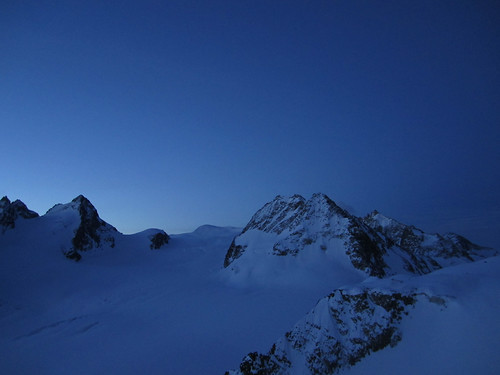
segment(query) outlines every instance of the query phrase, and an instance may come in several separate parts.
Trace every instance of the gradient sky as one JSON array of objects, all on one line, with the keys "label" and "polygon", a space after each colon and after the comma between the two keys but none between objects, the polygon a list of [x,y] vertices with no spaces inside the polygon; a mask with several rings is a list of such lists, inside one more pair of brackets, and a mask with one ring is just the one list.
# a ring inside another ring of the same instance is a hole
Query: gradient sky
[{"label": "gradient sky", "polygon": [[257,209],[278,195],[323,193],[354,208],[356,215],[375,210],[428,231],[455,231],[485,245],[500,243],[500,149],[500,7],[496,1],[151,1],[27,1],[3,0],[0,13],[0,118],[2,133],[0,194],[24,201],[30,208],[42,214],[56,203],[65,203],[82,193],[94,203],[101,217],[127,234],[155,226],[171,233],[190,231],[203,224],[243,226]]}]

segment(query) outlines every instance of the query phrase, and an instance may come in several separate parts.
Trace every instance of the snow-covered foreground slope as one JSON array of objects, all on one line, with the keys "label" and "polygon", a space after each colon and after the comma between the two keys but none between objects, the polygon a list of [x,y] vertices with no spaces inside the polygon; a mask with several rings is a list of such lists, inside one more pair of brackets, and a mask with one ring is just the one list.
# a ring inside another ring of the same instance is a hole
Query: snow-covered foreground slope
[{"label": "snow-covered foreground slope", "polygon": [[396,276],[384,279],[371,278],[361,283],[341,287],[319,301],[313,309],[272,345],[267,352],[253,352],[246,356],[238,369],[228,373],[233,374],[341,374],[350,375],[373,374],[498,374],[500,367],[500,349],[497,344],[500,337],[500,324],[498,318],[500,306],[500,258],[495,257],[473,263],[450,267],[422,276]]},{"label": "snow-covered foreground slope", "polygon": [[228,286],[219,275],[222,261],[232,239],[241,229],[205,226],[192,233],[172,236],[168,244],[159,250],[149,250],[148,233],[118,237],[115,247],[86,253],[78,263],[64,257],[59,248],[60,238],[55,234],[51,222],[42,218],[17,222],[16,230],[6,232],[0,239],[0,373],[5,374],[208,374],[222,374],[227,368],[236,367],[246,353],[252,350],[265,350],[276,338],[309,310],[331,288],[304,289],[241,287]]},{"label": "snow-covered foreground slope", "polygon": [[397,283],[401,283],[405,290],[414,289],[444,297],[445,305],[429,303],[417,304],[406,319],[402,320],[400,328],[403,335],[401,341],[396,347],[371,354],[357,365],[340,373],[347,375],[380,374],[406,374],[410,375],[431,374],[480,374],[491,375],[500,373],[500,322],[498,316],[500,309],[500,258],[496,257],[470,264],[447,268],[425,276],[384,282],[390,287]]}]

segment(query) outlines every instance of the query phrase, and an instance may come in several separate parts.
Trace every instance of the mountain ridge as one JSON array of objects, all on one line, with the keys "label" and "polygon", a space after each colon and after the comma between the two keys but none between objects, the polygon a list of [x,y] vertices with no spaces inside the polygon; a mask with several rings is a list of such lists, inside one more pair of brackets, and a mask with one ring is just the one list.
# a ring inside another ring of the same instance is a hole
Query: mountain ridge
[{"label": "mountain ridge", "polygon": [[[190,233],[176,235],[159,247],[169,251],[154,251],[154,235],[162,242],[163,230],[151,229],[125,236],[100,218],[94,206],[82,195],[68,203],[55,205],[44,215],[27,220],[19,216],[13,227],[0,234],[0,285],[4,287],[0,300],[0,349],[5,355],[0,366],[1,373],[32,373],[36,369],[45,374],[61,373],[69,369],[87,373],[115,372],[132,373],[146,369],[153,373],[220,374],[232,367],[230,374],[325,374],[332,373],[358,374],[357,369],[385,358],[406,353],[414,374],[434,371],[418,371],[422,365],[413,360],[435,341],[439,341],[425,359],[432,362],[434,351],[446,347],[444,358],[453,358],[454,366],[466,357],[469,373],[489,373],[487,362],[499,357],[496,342],[500,334],[500,326],[497,322],[500,259],[483,257],[496,251],[482,248],[455,234],[430,234],[377,213],[359,217],[340,207],[323,193],[309,198],[279,196],[254,214],[246,228],[202,226]],[[78,232],[82,238],[81,263],[69,262],[63,255],[74,249]],[[220,266],[228,257],[228,248],[241,245],[239,257],[230,257],[228,267]],[[373,252],[379,253],[384,273],[377,275],[372,265],[378,261]],[[355,267],[352,259],[359,254],[363,255],[368,266]],[[382,361],[380,373],[389,373],[394,362]],[[486,354],[477,357],[477,347]],[[113,236],[114,248],[106,237]],[[464,347],[453,351],[458,342]],[[414,269],[404,269],[409,263]]]},{"label": "mountain ridge", "polygon": [[234,239],[227,252],[223,264],[224,268],[234,269],[244,267],[243,257],[247,251],[256,253],[250,244],[256,232],[269,234],[269,241],[274,243],[266,250],[259,249],[262,261],[267,256],[294,256],[318,248],[327,253],[334,247],[339,256],[347,255],[353,267],[366,273],[370,276],[381,277],[402,272],[422,274],[453,264],[481,259],[496,254],[496,251],[474,244],[462,236],[451,233],[443,235],[426,233],[413,226],[403,224],[382,215],[376,211],[364,217],[356,217],[340,207],[325,194],[316,193],[308,200],[298,194],[288,197],[277,196],[273,201],[267,203],[254,214],[241,233]]},{"label": "mountain ridge", "polygon": [[160,249],[168,243],[169,237],[167,233],[160,229],[148,229],[133,235],[123,235],[112,225],[101,219],[96,208],[84,195],[80,194],[68,203],[60,203],[56,204],[41,216],[27,208],[25,204],[19,200],[12,203],[5,196],[0,202],[0,225],[3,225],[3,231],[14,228],[17,218],[49,220],[53,231],[67,233],[62,237],[69,238],[59,245],[64,256],[69,259],[80,262],[84,253],[99,249],[111,249],[115,248],[117,240],[139,235],[147,235],[149,242],[149,248],[153,250]]}]

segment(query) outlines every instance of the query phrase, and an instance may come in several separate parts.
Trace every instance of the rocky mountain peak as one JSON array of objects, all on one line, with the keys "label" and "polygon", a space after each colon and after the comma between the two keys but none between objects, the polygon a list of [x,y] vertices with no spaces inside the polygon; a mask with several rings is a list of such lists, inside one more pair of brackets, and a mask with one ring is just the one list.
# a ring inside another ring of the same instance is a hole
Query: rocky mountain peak
[{"label": "rocky mountain peak", "polygon": [[[80,224],[72,241],[74,251],[84,251],[101,246],[101,240],[108,242],[111,247],[114,247],[114,239],[112,234],[118,231],[115,228],[104,221],[100,218],[97,211],[90,201],[82,195],[80,195],[71,201],[72,203],[77,204],[80,217]],[[106,237],[102,238],[104,234]]]},{"label": "rocky mountain peak", "polygon": [[91,202],[84,196],[80,194],[71,201],[71,202],[81,204],[87,205],[91,205],[92,206]]},{"label": "rocky mountain peak", "polygon": [[307,201],[303,196],[296,194],[290,197],[284,197],[279,195],[272,201],[266,204],[259,210],[255,214],[244,229],[243,233],[251,229],[255,229],[270,233],[274,233],[279,234],[286,230],[292,231],[304,221],[314,221],[318,219],[329,218],[336,216],[343,218],[349,218],[351,215],[340,207],[326,195],[321,193],[316,193]]},{"label": "rocky mountain peak", "polygon": [[79,211],[82,222],[86,222],[87,225],[92,226],[100,226],[106,224],[105,222],[101,220],[96,209],[89,200],[82,195],[81,195],[72,200],[71,202],[77,205],[78,211]]},{"label": "rocky mountain peak", "polygon": [[343,209],[339,206],[331,199],[325,194],[321,193],[314,193],[308,203],[309,207],[314,207],[314,210],[325,213],[335,214],[339,215],[343,217],[351,217],[350,213]]},{"label": "rocky mountain peak", "polygon": [[90,201],[84,195],[79,195],[67,204],[57,204],[46,213],[52,215],[60,216],[64,219],[68,214],[77,222],[77,226],[74,232],[74,236],[71,241],[72,247],[64,253],[68,258],[78,260],[82,257],[78,252],[86,251],[106,245],[114,248],[115,242],[115,234],[119,232],[112,226],[100,218],[96,209]]},{"label": "rocky mountain peak", "polygon": [[4,196],[0,201],[0,226],[4,228],[2,229],[3,233],[6,229],[11,229],[15,227],[15,223],[18,218],[29,219],[35,218],[39,216],[36,212],[29,210],[27,207],[22,201],[18,200],[11,202],[7,196]]},{"label": "rocky mountain peak", "polygon": [[0,199],[0,210],[2,210],[9,205],[10,205],[11,201],[9,200],[7,196],[5,196]]},{"label": "rocky mountain peak", "polygon": [[259,210],[255,214],[243,230],[243,233],[251,229],[257,229],[262,231],[271,233],[272,232],[279,234],[301,215],[305,205],[306,200],[301,195],[295,195],[291,197],[285,197],[278,195],[270,202],[266,204]]},{"label": "rocky mountain peak", "polygon": [[330,248],[338,248],[339,240],[344,243],[347,253],[355,267],[364,270],[375,276],[383,276],[385,264],[381,259],[385,249],[374,240],[377,236],[362,222],[340,207],[325,194],[316,193],[308,200],[299,195],[286,198],[278,196],[272,201],[268,203],[254,215],[241,234],[235,238],[228,251],[224,263],[226,268],[234,261],[243,255],[248,246],[244,238],[250,230],[254,230],[276,235],[276,240],[268,254],[278,256],[295,256],[307,249],[321,249],[324,253]]},{"label": "rocky mountain peak", "polygon": [[[274,200],[266,204],[254,215],[241,234],[235,238],[227,252],[223,266],[228,269],[237,260],[236,270],[246,267],[257,267],[256,258],[266,262],[265,256],[295,256],[320,250],[329,257],[336,257],[343,253],[355,268],[376,277],[383,277],[389,274],[406,273],[425,274],[449,265],[480,259],[497,254],[494,250],[483,248],[456,234],[429,234],[411,225],[407,225],[383,215],[376,210],[362,218],[354,216],[339,206],[325,194],[317,193],[308,200],[299,195],[288,197],[277,196]],[[266,250],[261,245],[257,246],[254,239],[258,232],[266,233]],[[251,266],[245,266],[246,252],[255,254],[249,257]]]},{"label": "rocky mountain peak", "polygon": [[391,230],[405,230],[406,228],[417,229],[413,226],[404,224],[392,218],[386,216],[382,214],[376,210],[375,210],[362,218],[363,222],[370,226],[373,229],[379,232],[385,232]]}]

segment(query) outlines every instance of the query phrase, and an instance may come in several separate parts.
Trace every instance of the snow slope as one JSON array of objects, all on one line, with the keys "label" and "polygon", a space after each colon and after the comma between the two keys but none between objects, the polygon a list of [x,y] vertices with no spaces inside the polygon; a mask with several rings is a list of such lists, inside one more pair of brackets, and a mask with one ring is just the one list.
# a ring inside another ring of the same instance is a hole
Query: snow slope
[{"label": "snow slope", "polygon": [[219,273],[224,255],[233,238],[242,229],[204,226],[192,233],[172,235],[168,244],[157,250],[150,250],[151,230],[132,235],[115,234],[115,247],[106,246],[82,252],[81,260],[76,262],[65,257],[60,246],[70,244],[79,222],[74,210],[57,206],[49,214],[29,220],[18,220],[15,229],[6,231],[0,238],[0,374],[99,374],[103,373],[126,374],[146,373],[151,374],[221,374],[229,367],[235,367],[249,350],[257,349],[264,350],[272,341],[297,320],[323,295],[328,292],[328,288],[261,288],[253,286],[235,287],[226,283]]},{"label": "snow slope", "polygon": [[[82,258],[77,262],[64,256],[82,222],[68,203],[40,217],[20,218],[0,236],[0,374],[222,374],[229,369],[237,369],[245,356],[251,352],[266,353],[276,341],[308,319],[314,306],[318,309],[325,297],[340,289],[354,293],[361,290],[377,290],[424,293],[446,299],[446,306],[424,302],[411,305],[398,324],[401,340],[394,346],[367,355],[353,367],[341,368],[346,374],[409,373],[434,373],[437,368],[443,375],[463,367],[462,373],[498,373],[500,352],[495,344],[500,337],[500,325],[495,317],[500,305],[500,261],[493,258],[446,268],[421,276],[409,274],[377,279],[342,262],[332,271],[315,257],[304,256],[302,265],[286,261],[287,257],[276,257],[280,263],[263,265],[262,279],[247,276],[236,280],[222,266],[228,248],[242,228],[204,226],[191,233],[171,235],[168,243],[157,250],[151,250],[151,237],[160,232],[155,229],[128,236],[106,229],[105,233],[113,232],[114,246],[109,241],[81,252]],[[255,231],[251,237],[257,246],[266,246],[266,235]],[[301,353],[295,353],[294,358],[301,359]]]},{"label": "snow slope", "polygon": [[500,258],[495,257],[473,263],[449,267],[423,276],[400,275],[383,279],[370,278],[361,283],[343,286],[318,302],[314,308],[271,346],[267,352],[253,352],[244,358],[239,369],[228,372],[232,375],[265,373],[270,374],[342,374],[349,375],[372,374],[497,374],[500,369],[500,349],[497,344],[500,337],[500,325],[497,314],[500,307]]},{"label": "snow slope", "polygon": [[[474,263],[446,268],[422,277],[398,280],[407,290],[411,288],[443,296],[446,300],[445,307],[434,304],[417,304],[407,319],[403,319],[400,329],[404,333],[401,342],[395,347],[372,354],[355,366],[340,373],[345,375],[380,374],[399,374],[404,373],[409,375],[426,374],[477,374],[492,375],[500,373],[500,349],[498,345],[500,338],[500,326],[498,315],[500,308],[500,257],[496,257]],[[387,280],[387,285],[395,281]]]}]

